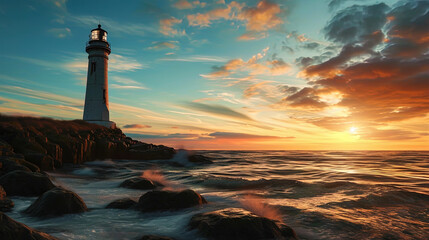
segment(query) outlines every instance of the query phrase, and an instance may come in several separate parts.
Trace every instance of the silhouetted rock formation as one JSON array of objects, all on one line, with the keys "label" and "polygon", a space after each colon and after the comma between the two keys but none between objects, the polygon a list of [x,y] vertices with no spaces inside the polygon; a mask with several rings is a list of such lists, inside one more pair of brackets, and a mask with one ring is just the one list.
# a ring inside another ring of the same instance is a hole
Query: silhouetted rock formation
[{"label": "silhouetted rock formation", "polygon": [[152,182],[152,181],[145,178],[139,177],[135,177],[126,180],[120,184],[120,187],[123,187],[132,189],[149,190],[154,189],[158,186],[162,186],[161,184]]},{"label": "silhouetted rock formation", "polygon": [[16,170],[7,173],[0,177],[0,185],[2,185],[6,192],[10,196],[38,196],[51,189],[55,187],[48,176],[41,173],[24,171],[22,170]]},{"label": "silhouetted rock formation", "polygon": [[7,195],[2,186],[0,184],[0,212],[5,212],[10,211],[13,206],[14,208],[14,204],[13,201],[8,198],[7,199]]},{"label": "silhouetted rock formation", "polygon": [[15,152],[23,155],[26,161],[34,164],[38,166],[43,170],[51,170],[55,168],[61,167],[63,163],[68,163],[79,164],[97,159],[113,158],[120,159],[150,160],[151,159],[170,159],[175,153],[175,149],[160,145],[147,144],[137,141],[125,136],[120,129],[112,129],[78,120],[68,121],[55,120],[46,118],[15,117],[0,115],[0,159],[16,156]]},{"label": "silhouetted rock formation", "polygon": [[201,205],[207,202],[201,195],[192,190],[189,189],[178,192],[176,191],[151,191],[146,193],[141,196],[138,203],[138,207],[141,211],[145,212],[154,211],[158,211],[175,210]]},{"label": "silhouetted rock formation", "polygon": [[193,215],[189,223],[189,227],[192,229],[196,229],[204,236],[210,239],[222,239],[241,240],[274,239],[296,239],[295,231],[284,224],[262,217],[260,217],[246,210],[238,208],[228,208],[226,209]]},{"label": "silhouetted rock formation", "polygon": [[31,239],[32,240],[57,240],[57,238],[45,233],[36,230],[29,227],[10,218],[6,215],[0,211],[0,239],[5,240]]},{"label": "silhouetted rock formation", "polygon": [[137,202],[129,198],[123,198],[114,201],[107,205],[106,208],[121,209],[127,209],[135,207],[137,204]]},{"label": "silhouetted rock formation", "polygon": [[56,187],[48,191],[43,194],[31,205],[24,211],[25,213],[35,217],[49,217],[60,216],[66,214],[80,213],[88,211],[87,207],[83,200],[75,193],[71,191],[58,187]]}]

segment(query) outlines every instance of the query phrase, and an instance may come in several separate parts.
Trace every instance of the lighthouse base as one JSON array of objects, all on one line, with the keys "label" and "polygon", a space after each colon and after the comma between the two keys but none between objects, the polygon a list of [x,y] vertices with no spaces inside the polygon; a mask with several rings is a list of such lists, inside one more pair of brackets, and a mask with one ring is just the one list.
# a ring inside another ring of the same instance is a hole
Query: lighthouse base
[{"label": "lighthouse base", "polygon": [[86,120],[86,122],[96,124],[109,128],[115,129],[116,127],[116,123],[112,121],[98,121]]}]

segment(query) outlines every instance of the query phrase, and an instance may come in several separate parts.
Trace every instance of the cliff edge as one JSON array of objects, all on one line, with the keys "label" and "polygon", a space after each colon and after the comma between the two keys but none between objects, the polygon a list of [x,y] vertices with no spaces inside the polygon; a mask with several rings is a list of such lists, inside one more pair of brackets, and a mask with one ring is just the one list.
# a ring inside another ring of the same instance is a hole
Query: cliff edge
[{"label": "cliff edge", "polygon": [[82,120],[56,120],[48,118],[21,117],[0,115],[0,156],[3,158],[23,158],[27,161],[36,165],[42,170],[52,170],[60,167],[65,163],[81,164],[87,161],[110,158],[115,159],[132,159],[137,160],[170,159],[176,153],[175,149],[161,145],[157,145],[149,144],[138,141],[126,136],[120,129],[111,129],[94,124],[88,123]]}]

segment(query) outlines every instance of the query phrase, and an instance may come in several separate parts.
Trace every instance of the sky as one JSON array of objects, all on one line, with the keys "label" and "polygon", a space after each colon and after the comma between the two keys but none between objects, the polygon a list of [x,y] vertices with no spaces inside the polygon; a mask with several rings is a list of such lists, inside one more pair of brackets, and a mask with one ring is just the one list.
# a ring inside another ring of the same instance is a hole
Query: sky
[{"label": "sky", "polygon": [[129,136],[147,142],[179,148],[209,150],[429,150],[429,1],[311,0],[250,0],[242,1],[212,0],[69,1],[65,0],[0,1],[0,110],[1,114],[49,117],[59,119],[82,119],[88,60],[85,45],[91,30],[99,24],[107,31],[112,52],[109,58],[109,86],[110,118]]}]

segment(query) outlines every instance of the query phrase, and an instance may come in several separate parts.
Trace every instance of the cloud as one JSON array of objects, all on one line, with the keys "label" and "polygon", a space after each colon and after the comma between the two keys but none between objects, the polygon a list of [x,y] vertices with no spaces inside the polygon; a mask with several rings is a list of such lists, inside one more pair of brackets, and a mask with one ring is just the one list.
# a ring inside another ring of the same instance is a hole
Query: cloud
[{"label": "cloud", "polygon": [[193,4],[185,0],[178,0],[173,6],[178,9],[190,9],[194,7],[195,6],[191,5]]},{"label": "cloud", "polygon": [[375,32],[380,30],[382,26],[386,23],[386,12],[389,8],[386,4],[382,3],[366,6],[354,5],[338,12],[330,21],[328,25],[324,29],[325,35],[327,39],[345,44],[360,41],[362,37],[365,37]]},{"label": "cloud", "polygon": [[182,21],[181,19],[177,19],[173,17],[170,18],[162,19],[159,21],[160,29],[159,27],[159,32],[167,36],[182,36],[186,35],[186,34],[185,30],[179,30],[174,28],[175,25],[182,23]]},{"label": "cloud", "polygon": [[273,76],[282,75],[286,73],[290,70],[290,66],[283,59],[279,58],[274,54],[271,58],[266,60],[262,60],[266,55],[269,48],[263,49],[261,53],[256,54],[246,61],[240,58],[228,61],[225,65],[219,66],[214,66],[212,72],[208,74],[202,76],[209,79],[226,78],[236,73],[246,73],[250,76],[259,75],[269,75]]},{"label": "cloud", "polygon": [[252,8],[248,8],[244,10],[240,18],[247,20],[246,27],[247,31],[254,32],[260,32],[275,28],[284,23],[282,19],[281,19],[279,15],[282,11],[279,5],[269,1],[263,0],[258,3],[256,7]]},{"label": "cloud", "polygon": [[231,118],[232,119],[244,121],[253,121],[251,118],[244,114],[236,111],[224,106],[220,105],[216,105],[206,104],[198,102],[190,102],[183,105],[182,106],[189,109],[208,114],[212,116]]},{"label": "cloud", "polygon": [[177,43],[178,45],[178,41],[166,41],[162,42],[153,42],[153,46],[149,47],[148,48],[148,49],[153,50],[159,50],[172,49],[176,49],[178,48]]},{"label": "cloud", "polygon": [[68,15],[69,20],[76,23],[81,26],[84,26],[88,28],[93,28],[97,26],[101,22],[103,29],[113,32],[117,34],[127,35],[144,36],[149,33],[153,34],[159,32],[152,25],[132,23],[130,22],[120,22],[114,21],[108,18],[91,16],[78,16]]},{"label": "cloud", "polygon": [[354,44],[346,44],[338,55],[320,64],[310,66],[305,69],[304,74],[308,76],[315,76],[313,75],[322,76],[330,76],[334,74],[339,74],[339,68],[345,63],[353,58],[366,54],[376,54],[373,50],[378,44],[382,43],[384,36],[381,31],[377,31],[369,35],[362,37],[364,41],[362,43]]},{"label": "cloud", "polygon": [[123,128],[130,129],[140,129],[151,128],[151,126],[142,124],[126,124],[128,125],[124,125]]},{"label": "cloud", "polygon": [[139,63],[136,59],[117,54],[110,54],[109,59],[109,71],[123,72],[128,71],[133,71],[147,67],[146,65]]},{"label": "cloud", "polygon": [[54,36],[58,38],[64,38],[70,36],[71,36],[71,30],[68,28],[51,28],[53,29],[49,29],[48,32]]},{"label": "cloud", "polygon": [[[319,59],[311,58],[303,58],[297,59],[304,67],[303,76],[307,78],[311,85],[293,93],[286,93],[282,101],[284,108],[295,107],[321,114],[310,117],[306,121],[322,127],[336,131],[347,131],[352,125],[359,126],[361,138],[377,140],[403,140],[423,137],[418,131],[392,127],[400,122],[414,118],[425,118],[429,112],[429,72],[427,67],[429,63],[428,53],[429,49],[429,29],[422,24],[429,20],[429,3],[422,1],[401,2],[386,14],[386,7],[382,4],[367,6],[354,6],[339,12],[328,25],[327,38],[333,41],[344,44],[339,54],[326,60],[322,54]],[[327,115],[333,107],[346,109],[345,114],[328,117],[322,115],[321,111]],[[369,26],[368,19],[374,19],[374,26]],[[329,94],[335,96],[330,101],[326,100]],[[333,29],[337,29],[337,36],[333,36]],[[323,61],[315,65],[311,65],[315,61]],[[360,24],[363,29],[356,29]],[[348,19],[353,16],[359,19]],[[350,27],[351,31],[344,31]]]},{"label": "cloud", "polygon": [[235,139],[254,140],[269,140],[293,138],[295,137],[281,137],[275,136],[259,135],[247,134],[243,133],[231,132],[214,132],[209,134],[208,135],[208,136],[213,137],[217,139]]},{"label": "cloud", "polygon": [[211,56],[195,55],[191,55],[193,56],[177,57],[173,56],[159,59],[161,61],[170,61],[189,62],[225,62],[226,60],[225,58],[216,56]]},{"label": "cloud", "polygon": [[204,13],[189,14],[186,18],[187,18],[189,26],[209,27],[214,21],[221,20],[228,20],[241,22],[245,25],[246,31],[245,33],[238,37],[238,40],[252,40],[264,38],[268,36],[267,32],[272,29],[281,29],[283,21],[280,15],[284,13],[278,4],[266,0],[262,0],[254,7],[246,7],[246,3],[239,3],[235,1],[230,2],[226,7],[218,7]]},{"label": "cloud", "polygon": [[83,105],[83,100],[81,100],[74,98],[49,92],[20,87],[19,86],[1,85],[0,86],[0,91],[8,93],[27,97],[35,99],[39,99],[57,102],[62,104],[63,105],[65,104],[70,106],[77,107],[82,107]]}]

